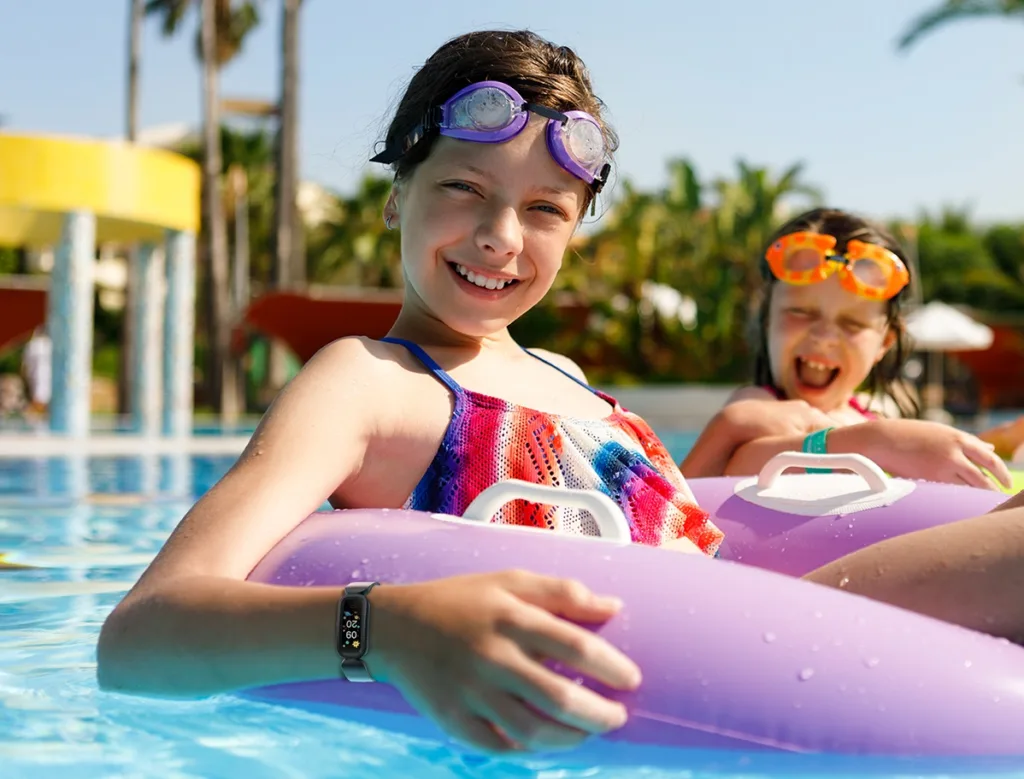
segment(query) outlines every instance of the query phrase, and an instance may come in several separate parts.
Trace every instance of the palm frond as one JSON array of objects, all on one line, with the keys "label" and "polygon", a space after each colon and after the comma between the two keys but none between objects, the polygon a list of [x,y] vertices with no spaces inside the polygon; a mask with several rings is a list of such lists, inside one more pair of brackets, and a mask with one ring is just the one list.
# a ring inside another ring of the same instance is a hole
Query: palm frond
[{"label": "palm frond", "polygon": [[1024,16],[1024,0],[947,0],[944,4],[920,15],[898,41],[898,50],[905,50],[909,48],[921,38],[933,31],[951,22],[964,19],[994,16]]}]

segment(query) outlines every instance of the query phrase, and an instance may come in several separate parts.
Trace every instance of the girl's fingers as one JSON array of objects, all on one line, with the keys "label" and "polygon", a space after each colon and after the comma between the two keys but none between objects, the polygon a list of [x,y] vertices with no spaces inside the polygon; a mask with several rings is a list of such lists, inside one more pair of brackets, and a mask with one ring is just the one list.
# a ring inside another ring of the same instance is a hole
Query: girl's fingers
[{"label": "girl's fingers", "polygon": [[551,670],[536,660],[523,654],[519,660],[507,668],[507,676],[502,686],[555,721],[588,733],[603,733],[623,726],[628,718],[626,708],[622,704],[608,699],[559,673]]},{"label": "girl's fingers", "polygon": [[614,689],[635,690],[641,680],[640,670],[633,661],[609,642],[594,633],[538,607],[523,604],[523,608],[503,626],[503,632],[529,654],[555,660],[576,670]]},{"label": "girl's fingers", "polygon": [[1006,463],[995,452],[982,442],[968,441],[963,447],[964,452],[968,459],[989,471],[1001,485],[1008,489],[1012,486],[1012,478]]},{"label": "girl's fingers", "polygon": [[955,473],[964,483],[977,488],[992,490],[997,490],[995,484],[971,461],[964,457],[957,467]]}]

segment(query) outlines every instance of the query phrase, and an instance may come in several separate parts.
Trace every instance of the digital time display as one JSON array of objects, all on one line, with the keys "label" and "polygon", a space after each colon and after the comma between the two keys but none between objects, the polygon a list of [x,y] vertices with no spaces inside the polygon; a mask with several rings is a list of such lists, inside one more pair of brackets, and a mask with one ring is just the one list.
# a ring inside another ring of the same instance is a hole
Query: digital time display
[{"label": "digital time display", "polygon": [[358,658],[364,653],[366,611],[367,603],[364,596],[347,596],[342,599],[339,609],[337,639],[338,651],[343,657]]}]

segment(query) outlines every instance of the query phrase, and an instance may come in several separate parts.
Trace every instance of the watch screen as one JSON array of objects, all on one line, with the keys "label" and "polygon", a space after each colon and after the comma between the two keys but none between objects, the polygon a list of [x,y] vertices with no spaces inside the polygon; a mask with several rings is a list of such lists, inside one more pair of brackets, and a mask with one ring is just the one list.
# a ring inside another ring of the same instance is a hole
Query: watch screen
[{"label": "watch screen", "polygon": [[365,648],[363,644],[367,602],[365,598],[360,596],[345,596],[342,601],[339,615],[338,638],[338,652],[344,656],[353,657],[359,657]]}]

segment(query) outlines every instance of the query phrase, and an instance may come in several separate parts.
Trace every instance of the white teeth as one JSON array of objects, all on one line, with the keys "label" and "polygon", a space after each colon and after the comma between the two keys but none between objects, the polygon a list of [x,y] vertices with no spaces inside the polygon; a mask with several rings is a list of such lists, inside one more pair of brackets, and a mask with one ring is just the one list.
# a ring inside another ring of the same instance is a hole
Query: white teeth
[{"label": "white teeth", "polygon": [[816,361],[804,360],[804,364],[808,367],[812,369],[825,371],[826,370],[831,370],[830,367],[822,363]]},{"label": "white teeth", "polygon": [[456,271],[468,281],[479,287],[491,290],[498,290],[502,289],[511,282],[508,280],[492,278],[468,269],[464,266],[457,264],[455,266]]}]

